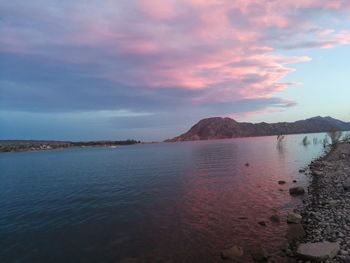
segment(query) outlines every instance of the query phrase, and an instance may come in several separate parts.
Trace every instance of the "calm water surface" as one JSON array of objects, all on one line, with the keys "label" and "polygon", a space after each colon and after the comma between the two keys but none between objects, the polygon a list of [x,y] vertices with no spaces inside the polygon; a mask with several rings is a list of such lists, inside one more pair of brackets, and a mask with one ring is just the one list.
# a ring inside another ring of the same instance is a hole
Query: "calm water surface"
[{"label": "calm water surface", "polygon": [[[84,148],[41,152],[9,153],[0,154],[0,262],[195,262],[220,262],[219,252],[233,244],[250,245],[260,242],[268,251],[275,252],[285,245],[286,223],[270,224],[268,218],[276,212],[283,216],[301,203],[301,199],[289,197],[288,191],[293,179],[299,180],[297,184],[306,185],[306,179],[297,171],[323,152],[322,145],[301,146],[303,135],[291,135],[280,147],[276,146],[276,137],[247,138],[199,142],[167,143],[127,146],[115,148]],[[268,225],[263,227],[256,223],[264,219]],[[278,180],[288,181],[285,186],[277,185]],[[307,136],[323,138],[323,133]],[[249,161],[250,167],[244,166]]]}]

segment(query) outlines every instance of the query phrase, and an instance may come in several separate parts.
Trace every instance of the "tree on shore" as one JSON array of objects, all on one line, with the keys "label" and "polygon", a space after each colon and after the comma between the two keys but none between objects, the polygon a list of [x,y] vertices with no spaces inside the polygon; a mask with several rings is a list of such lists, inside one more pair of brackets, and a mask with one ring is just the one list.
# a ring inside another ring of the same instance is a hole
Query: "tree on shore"
[{"label": "tree on shore", "polygon": [[338,130],[334,128],[335,129],[330,130],[332,131],[327,132],[327,133],[331,140],[331,144],[333,145],[337,145],[335,144],[339,143],[340,139],[342,135],[342,131]]},{"label": "tree on shore", "polygon": [[343,137],[342,141],[349,143],[350,143],[350,132],[347,132]]},{"label": "tree on shore", "polygon": [[305,136],[302,141],[302,144],[305,146],[309,145],[310,143],[308,139],[308,136]]}]

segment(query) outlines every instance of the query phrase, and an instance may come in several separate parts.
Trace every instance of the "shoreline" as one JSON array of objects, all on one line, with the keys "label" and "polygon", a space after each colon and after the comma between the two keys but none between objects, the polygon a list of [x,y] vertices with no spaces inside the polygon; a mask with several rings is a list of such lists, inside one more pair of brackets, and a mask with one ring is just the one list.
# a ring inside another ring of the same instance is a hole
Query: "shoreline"
[{"label": "shoreline", "polygon": [[308,171],[311,181],[307,188],[308,192],[303,201],[304,205],[298,212],[302,216],[301,225],[303,229],[298,237],[290,241],[289,245],[286,250],[288,255],[300,262],[350,262],[350,143],[339,143],[319,158],[309,164]]},{"label": "shoreline", "polygon": [[114,141],[81,141],[77,142],[69,141],[46,141],[24,140],[10,140],[8,141],[0,141],[0,153],[4,153],[27,152],[34,152],[54,150],[59,150],[71,148],[100,147],[108,147],[113,148],[121,146],[139,144],[143,142],[134,140]]}]

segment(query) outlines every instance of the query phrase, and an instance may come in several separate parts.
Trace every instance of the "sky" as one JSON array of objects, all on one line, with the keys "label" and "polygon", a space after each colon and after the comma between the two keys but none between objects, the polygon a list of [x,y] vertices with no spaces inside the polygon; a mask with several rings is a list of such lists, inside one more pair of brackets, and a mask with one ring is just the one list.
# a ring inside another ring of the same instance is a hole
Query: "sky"
[{"label": "sky", "polygon": [[181,134],[202,118],[217,116],[230,117],[238,121],[261,122],[293,121],[320,115],[333,117],[350,122],[350,1],[346,0],[167,0],[30,0],[0,0],[0,139],[113,140],[132,138],[145,141],[160,141]]}]

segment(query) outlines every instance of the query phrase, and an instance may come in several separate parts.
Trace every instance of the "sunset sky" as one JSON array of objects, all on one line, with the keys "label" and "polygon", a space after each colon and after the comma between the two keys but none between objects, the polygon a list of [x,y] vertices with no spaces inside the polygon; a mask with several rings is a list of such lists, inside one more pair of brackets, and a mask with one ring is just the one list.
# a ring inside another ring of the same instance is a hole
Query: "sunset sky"
[{"label": "sunset sky", "polygon": [[335,117],[350,122],[350,0],[177,0],[119,0],[111,1],[91,0],[87,1],[77,0],[0,0],[0,139],[51,139],[68,140],[119,139],[162,140],[181,134],[202,118],[214,116],[229,116],[239,121],[262,122],[294,121],[318,115]]}]

